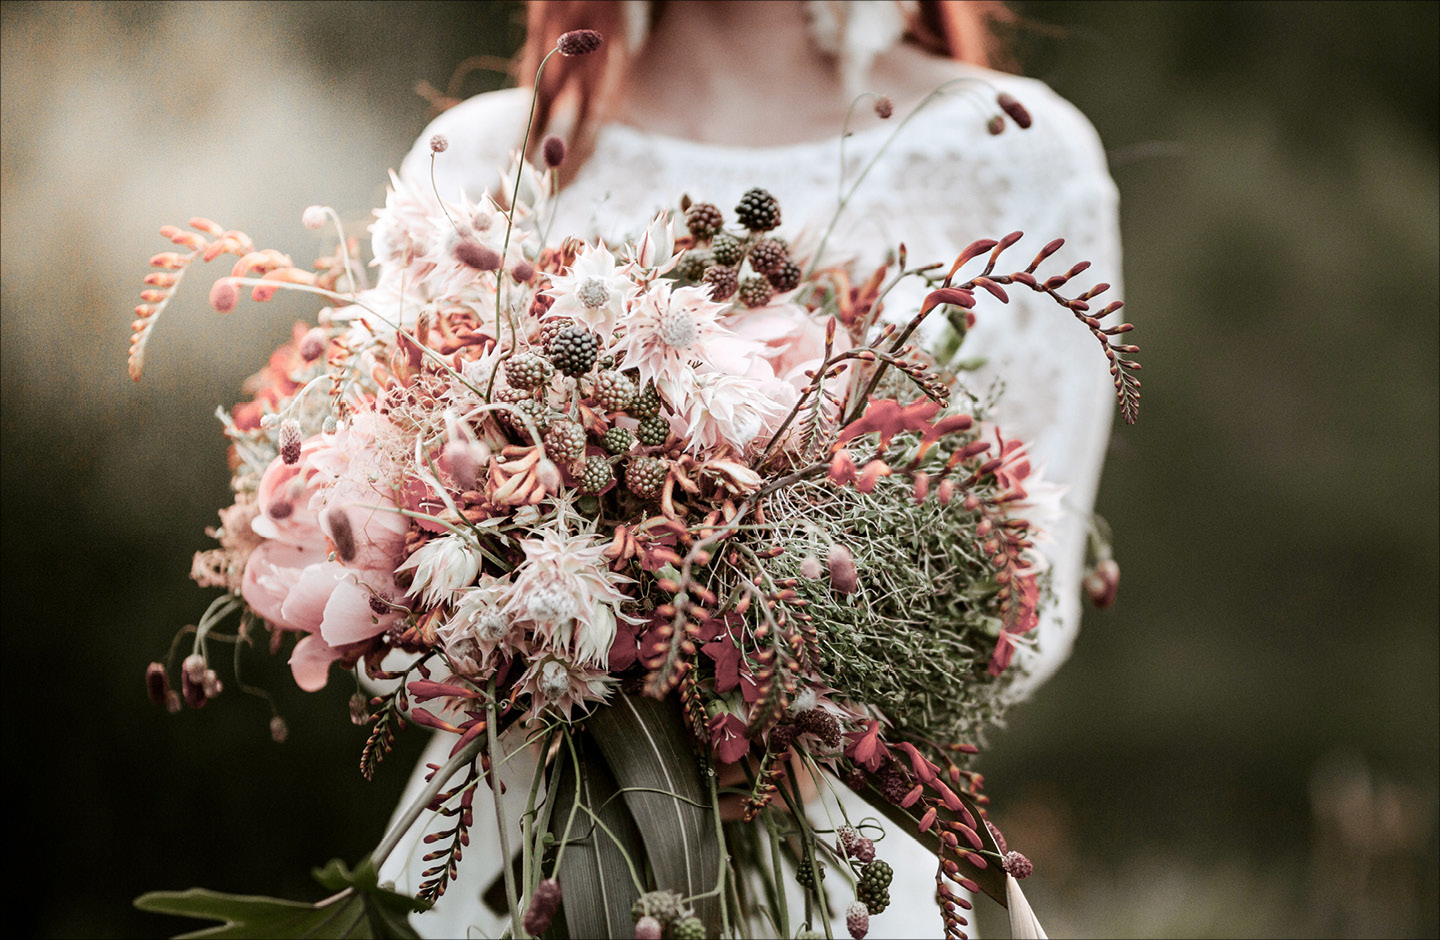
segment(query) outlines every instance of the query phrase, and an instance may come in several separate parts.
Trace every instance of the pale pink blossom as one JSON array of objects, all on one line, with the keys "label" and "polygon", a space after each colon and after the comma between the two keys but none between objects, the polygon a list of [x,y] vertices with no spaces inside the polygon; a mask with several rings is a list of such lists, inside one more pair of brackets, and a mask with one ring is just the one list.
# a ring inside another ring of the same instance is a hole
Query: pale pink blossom
[{"label": "pale pink blossom", "polygon": [[703,363],[716,370],[743,375],[749,371],[751,361],[758,352],[758,344],[737,337],[717,319],[728,305],[711,301],[705,289],[697,287],[673,287],[669,281],[660,280],[635,298],[628,314],[619,323],[625,333],[613,349],[623,359],[625,367],[638,370],[640,387],[651,381],[670,398],[683,393],[682,380],[693,363]]},{"label": "pale pink blossom", "polygon": [[552,317],[568,317],[603,336],[609,336],[638,288],[628,273],[628,265],[621,265],[603,244],[582,249],[566,274],[552,275],[550,288],[543,293],[555,299],[548,313]]},{"label": "pale pink blossom", "polygon": [[604,554],[609,542],[595,535],[566,536],[548,528],[536,538],[518,540],[526,559],[516,571],[513,589],[504,611],[525,624],[547,648],[566,652],[580,666],[603,664],[615,639],[617,618],[637,622],[619,609],[628,598],[622,587],[633,582],[631,578],[612,571]]}]

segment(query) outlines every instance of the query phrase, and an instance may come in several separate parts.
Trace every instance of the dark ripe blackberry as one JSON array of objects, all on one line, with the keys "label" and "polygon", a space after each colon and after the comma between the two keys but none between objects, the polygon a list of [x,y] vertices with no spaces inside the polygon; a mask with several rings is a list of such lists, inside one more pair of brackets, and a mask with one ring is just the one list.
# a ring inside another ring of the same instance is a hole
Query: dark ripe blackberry
[{"label": "dark ripe blackberry", "polygon": [[795,715],[794,724],[802,733],[811,733],[828,747],[838,747],[843,739],[839,721],[831,713],[822,708],[813,708]]},{"label": "dark ripe blackberry", "polygon": [[634,417],[642,419],[657,415],[660,411],[661,401],[659,394],[652,382],[647,384],[645,389],[637,395],[628,408],[628,413]]},{"label": "dark ripe blackberry", "polygon": [[671,936],[676,940],[705,940],[705,931],[703,923],[699,918],[691,916],[682,919],[675,923],[671,931]]},{"label": "dark ripe blackberry", "polygon": [[672,891],[660,890],[644,893],[632,904],[631,913],[632,918],[638,921],[643,917],[652,917],[666,927],[670,927],[680,920],[690,915],[690,909],[684,904],[681,895]]},{"label": "dark ripe blackberry", "polygon": [[580,325],[572,325],[559,331],[547,346],[547,355],[556,368],[565,374],[573,377],[585,374],[594,366],[598,355],[599,341],[596,335]]},{"label": "dark ripe blackberry", "polygon": [[634,434],[626,428],[615,427],[608,430],[603,436],[602,444],[610,454],[621,455],[628,453],[634,445],[636,440]]},{"label": "dark ripe blackberry", "polygon": [[668,471],[668,466],[663,459],[645,456],[632,458],[626,467],[625,476],[627,488],[635,495],[643,499],[651,499],[659,495]]},{"label": "dark ripe blackberry", "polygon": [[556,463],[568,464],[583,455],[586,442],[585,431],[581,425],[569,418],[559,418],[552,421],[544,436],[545,453]]},{"label": "dark ripe blackberry", "polygon": [[710,238],[720,231],[724,221],[722,211],[712,203],[698,203],[690,207],[686,215],[686,225],[691,234],[698,239],[706,239]]},{"label": "dark ripe blackberry", "polygon": [[775,239],[763,239],[752,248],[749,255],[749,261],[752,268],[755,272],[764,275],[770,275],[790,260],[785,246]]},{"label": "dark ripe blackberry", "polygon": [[753,308],[763,306],[769,302],[775,293],[774,289],[766,278],[759,276],[746,277],[739,287],[739,300],[747,307]]},{"label": "dark ripe blackberry", "polygon": [[702,284],[709,287],[709,295],[712,300],[718,302],[727,300],[734,295],[738,287],[738,276],[735,268],[721,265],[715,265],[706,270],[702,279]]},{"label": "dark ripe blackberry", "polygon": [[816,871],[820,880],[823,881],[825,877],[825,864],[817,862],[812,865],[811,859],[807,857],[801,859],[796,869],[796,882],[808,891],[817,891]]},{"label": "dark ripe blackberry", "polygon": [[640,442],[648,446],[662,446],[669,437],[670,427],[668,420],[659,415],[653,415],[640,421],[637,428],[637,435]]},{"label": "dark ripe blackberry", "polygon": [[588,456],[584,461],[578,477],[579,489],[586,493],[597,493],[604,489],[614,478],[613,470],[608,460],[598,456]]},{"label": "dark ripe blackberry", "polygon": [[714,237],[710,248],[714,254],[715,263],[720,265],[734,267],[738,266],[744,258],[745,252],[744,242],[729,233],[721,232]]},{"label": "dark ripe blackberry", "polygon": [[636,396],[635,383],[622,373],[614,370],[605,370],[597,374],[592,395],[601,408],[608,411],[622,411],[632,404]]},{"label": "dark ripe blackberry", "polygon": [[792,261],[787,260],[775,271],[767,275],[770,284],[778,293],[792,290],[799,286],[802,276],[802,272],[799,266]]},{"label": "dark ripe blackberry", "polygon": [[708,249],[699,249],[691,248],[682,256],[675,270],[680,277],[689,281],[699,281],[703,277],[704,271],[715,263],[714,252]]},{"label": "dark ripe blackberry", "polygon": [[539,337],[541,349],[547,350],[551,342],[560,331],[574,325],[574,319],[567,317],[560,317],[542,322]]},{"label": "dark ripe blackberry", "polygon": [[548,383],[553,374],[553,366],[549,361],[537,353],[527,351],[514,354],[504,362],[505,376],[510,385],[517,389],[532,390]]},{"label": "dark ripe blackberry", "polygon": [[742,225],[754,232],[769,231],[779,226],[781,219],[780,208],[775,197],[762,188],[752,188],[743,197],[735,209],[736,216]]}]

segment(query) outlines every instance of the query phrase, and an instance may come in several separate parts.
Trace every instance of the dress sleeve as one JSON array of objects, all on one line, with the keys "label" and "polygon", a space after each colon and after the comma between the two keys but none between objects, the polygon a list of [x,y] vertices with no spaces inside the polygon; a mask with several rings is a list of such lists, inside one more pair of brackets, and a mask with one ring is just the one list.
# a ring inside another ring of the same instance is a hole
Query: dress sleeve
[{"label": "dress sleeve", "polygon": [[434,158],[435,184],[443,199],[457,199],[462,192],[473,200],[486,190],[494,191],[500,186],[502,170],[510,165],[514,153],[520,149],[528,118],[530,89],[513,88],[475,96],[440,114],[425,130],[402,162],[400,173],[402,178],[428,186],[431,169],[431,140],[437,133],[447,138],[448,148]]},{"label": "dress sleeve", "polygon": [[[925,261],[950,261],[971,242],[1022,230],[1026,235],[1002,256],[1001,271],[1022,270],[1045,243],[1063,236],[1066,245],[1041,265],[1040,274],[1056,274],[1085,259],[1093,266],[1072,282],[1077,293],[1102,280],[1113,286],[1098,300],[1122,299],[1118,197],[1098,135],[1080,111],[1037,80],[996,75],[995,85],[1015,95],[1033,115],[1033,126],[1025,131],[1010,123],[1000,137],[975,136],[974,128],[984,117],[955,120],[965,109],[943,108],[923,128],[926,145],[907,149],[910,157],[891,179],[891,190],[902,203],[898,217],[925,238]],[[1065,487],[1060,518],[1049,525],[1050,541],[1038,546],[1051,567],[1054,598],[1042,615],[1034,649],[1022,647],[1014,663],[1023,670],[1009,690],[1012,699],[1025,699],[1068,658],[1078,628],[1085,547],[1098,483],[1117,402],[1106,358],[1094,336],[1052,298],[1014,286],[1006,306],[981,294],[976,325],[961,348],[960,359],[985,358],[986,364],[965,379],[966,385],[982,397],[995,381],[1005,385],[993,418],[1002,434],[1029,442],[1033,463],[1044,468],[1044,478]],[[983,262],[977,260],[961,272],[978,271]]]}]

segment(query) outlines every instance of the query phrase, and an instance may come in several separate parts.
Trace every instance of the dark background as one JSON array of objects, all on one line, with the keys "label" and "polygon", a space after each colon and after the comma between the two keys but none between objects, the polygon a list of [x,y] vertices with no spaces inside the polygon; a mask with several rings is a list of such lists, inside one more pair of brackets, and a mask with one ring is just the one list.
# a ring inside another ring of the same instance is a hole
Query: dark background
[{"label": "dark background", "polygon": [[[1014,38],[1027,70],[1079,104],[1101,131],[1122,196],[1127,306],[1144,350],[1145,410],[1137,427],[1117,429],[1100,495],[1124,572],[1118,608],[1088,617],[1073,659],[1035,702],[1016,709],[982,762],[1006,834],[1038,864],[1026,890],[1052,936],[1436,935],[1439,548],[1437,544],[1437,8],[1436,4],[1015,4],[1030,23]],[[522,36],[513,3],[3,4],[3,564],[6,845],[24,875],[6,885],[20,936],[144,936],[176,931],[181,922],[134,912],[129,899],[148,889],[196,886],[317,898],[308,868],[335,856],[357,861],[376,844],[420,742],[406,740],[372,785],[354,769],[365,733],[347,723],[343,682],[314,697],[294,690],[283,665],[251,657],[250,680],[274,690],[292,731],[287,745],[269,742],[265,705],[236,692],[200,712],[169,716],[145,701],[142,670],[209,601],[185,576],[227,494],[224,443],[212,413],[315,306],[298,297],[215,315],[197,276],[158,326],[142,383],[124,376],[130,313],[162,224],[205,214],[308,261],[324,243],[298,224],[304,206],[327,202],[359,226],[427,116],[417,80],[443,88],[468,55],[510,56]],[[462,84],[466,95],[500,86],[503,77],[477,71]]]}]

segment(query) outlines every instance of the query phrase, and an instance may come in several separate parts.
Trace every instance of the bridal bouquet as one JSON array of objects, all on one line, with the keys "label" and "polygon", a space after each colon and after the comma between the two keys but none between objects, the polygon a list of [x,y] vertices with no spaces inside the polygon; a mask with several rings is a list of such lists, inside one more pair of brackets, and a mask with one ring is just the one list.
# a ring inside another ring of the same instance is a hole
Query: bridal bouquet
[{"label": "bridal bouquet", "polygon": [[[336,894],[316,906],[196,891],[145,895],[141,907],[227,921],[211,935],[413,935],[405,917],[442,897],[467,850],[500,854],[512,937],[819,935],[837,904],[857,939],[886,908],[893,871],[876,842],[886,826],[910,830],[936,851],[935,888],[947,935],[962,936],[970,891],[1027,912],[1015,883],[1031,866],[987,821],[980,777],[965,766],[981,728],[998,715],[1013,653],[1034,626],[1047,589],[1035,542],[1059,506],[1025,453],[912,337],[924,319],[943,316],[958,340],[975,318],[978,299],[1026,289],[1048,295],[1104,348],[1126,420],[1139,408],[1128,324],[1102,325],[1121,304],[1091,308],[1107,285],[1068,289],[1086,265],[1041,274],[1055,240],[1022,269],[1005,261],[1020,233],[975,242],[949,264],[909,268],[905,250],[873,271],[823,266],[819,249],[787,243],[776,198],[752,188],[729,213],[700,200],[637,222],[634,237],[617,245],[549,232],[562,142],[547,139],[539,168],[517,159],[507,191],[471,199],[397,177],[371,228],[375,284],[368,287],[357,241],[340,231],[335,252],[308,269],[208,219],[161,230],[181,250],[155,255],[132,338],[129,371],[139,379],[149,337],[184,275],[225,254],[237,259],[209,292],[221,313],[288,288],[326,300],[315,326],[300,325],[251,383],[252,399],[219,414],[230,442],[234,504],[221,511],[217,548],[196,555],[193,579],[224,591],[194,628],[188,656],[148,667],[156,702],[198,708],[221,692],[216,643],[285,649],[297,684],[316,691],[337,671],[360,670],[372,694],[352,703],[370,729],[359,768],[369,778],[407,724],[452,737],[449,760],[368,861],[316,872]],[[378,883],[378,867],[425,812],[448,821],[425,838],[429,866],[413,899]],[[859,793],[877,814],[821,829],[804,812],[807,790]],[[889,290],[910,277],[929,285],[920,308],[881,316]],[[476,796],[495,801],[498,832],[471,832]],[[495,775],[504,762],[529,768],[528,787],[507,792]],[[562,36],[559,52],[582,55],[598,35]],[[340,226],[332,210],[312,206],[305,227]],[[803,888],[804,909],[787,909],[787,883]],[[1000,103],[1022,127],[1023,108]],[[504,821],[520,819],[519,846]]]}]

